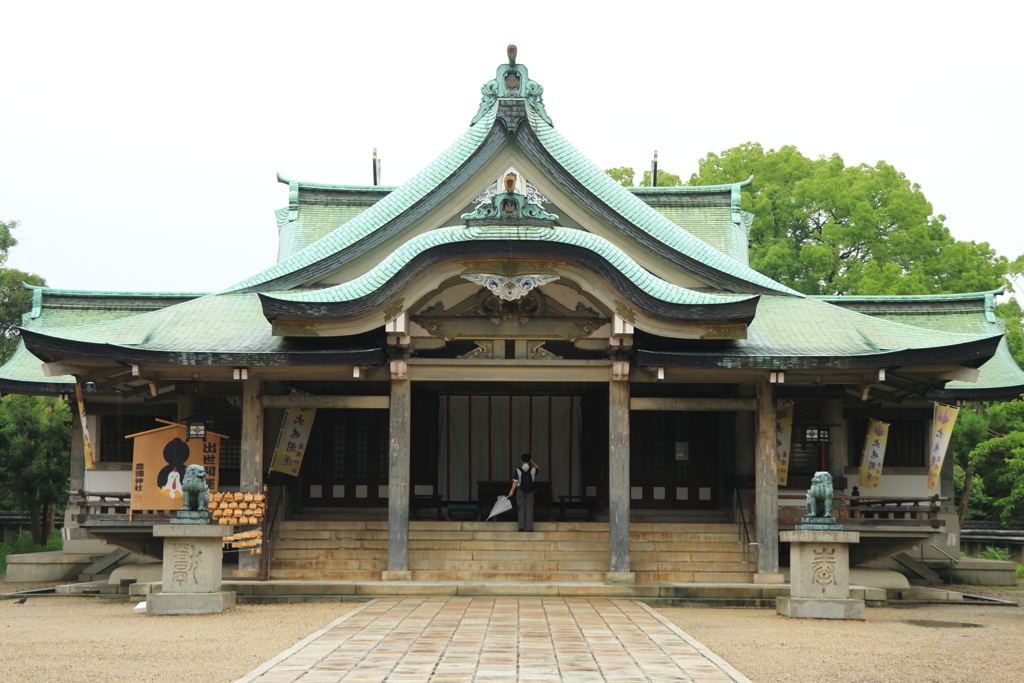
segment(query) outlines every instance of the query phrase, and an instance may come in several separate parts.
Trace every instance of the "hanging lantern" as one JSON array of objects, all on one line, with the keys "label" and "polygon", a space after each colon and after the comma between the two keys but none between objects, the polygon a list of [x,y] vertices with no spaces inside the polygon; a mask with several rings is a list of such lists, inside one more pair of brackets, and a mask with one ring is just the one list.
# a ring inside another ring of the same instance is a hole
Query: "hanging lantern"
[{"label": "hanging lantern", "polygon": [[193,416],[186,421],[187,431],[186,441],[195,439],[205,441],[206,439],[206,422],[200,416]]},{"label": "hanging lantern", "polygon": [[803,425],[805,443],[830,443],[830,426],[836,426],[831,423],[822,421],[807,423]]}]

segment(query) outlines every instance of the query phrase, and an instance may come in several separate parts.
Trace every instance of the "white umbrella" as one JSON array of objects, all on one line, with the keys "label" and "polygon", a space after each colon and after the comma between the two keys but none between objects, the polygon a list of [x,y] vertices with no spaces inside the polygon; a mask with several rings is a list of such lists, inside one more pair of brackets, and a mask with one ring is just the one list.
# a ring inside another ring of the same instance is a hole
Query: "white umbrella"
[{"label": "white umbrella", "polygon": [[512,504],[509,497],[505,496],[500,496],[491,511],[487,519],[488,520],[512,509]]}]

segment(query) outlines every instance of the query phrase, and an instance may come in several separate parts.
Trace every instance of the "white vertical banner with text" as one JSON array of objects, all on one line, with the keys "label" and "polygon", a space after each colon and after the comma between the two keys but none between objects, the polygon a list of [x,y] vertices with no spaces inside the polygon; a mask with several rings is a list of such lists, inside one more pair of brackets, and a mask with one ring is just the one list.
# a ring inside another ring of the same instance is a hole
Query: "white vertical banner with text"
[{"label": "white vertical banner with text", "polygon": [[276,471],[293,476],[298,476],[305,450],[308,444],[313,422],[316,414],[316,409],[291,408],[287,410],[278,441],[274,453],[270,469]]},{"label": "white vertical banner with text", "polygon": [[934,404],[932,428],[930,437],[929,470],[927,485],[929,491],[938,491],[940,474],[944,459],[958,414],[959,408],[938,404]]},{"label": "white vertical banner with text", "polygon": [[862,456],[858,486],[875,490],[879,489],[890,424],[875,420],[869,420]]},{"label": "white vertical banner with text", "polygon": [[777,405],[775,430],[776,438],[777,485],[786,487],[788,480],[788,469],[790,460],[794,403],[790,401],[779,401]]}]

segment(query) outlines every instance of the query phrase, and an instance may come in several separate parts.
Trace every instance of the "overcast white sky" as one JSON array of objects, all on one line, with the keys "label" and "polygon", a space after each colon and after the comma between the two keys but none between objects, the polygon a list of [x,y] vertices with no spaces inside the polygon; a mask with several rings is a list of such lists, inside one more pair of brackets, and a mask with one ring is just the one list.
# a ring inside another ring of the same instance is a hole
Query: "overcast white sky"
[{"label": "overcast white sky", "polygon": [[211,291],[221,289],[271,264],[277,256],[274,210],[287,204],[287,187],[275,182],[275,172],[303,181],[369,184],[371,148],[380,149],[385,184],[401,184],[458,137],[478,108],[480,84],[492,78],[509,42],[519,45],[519,60],[544,87],[547,110],[562,133],[598,165],[648,167],[652,150],[658,149],[661,168],[689,177],[701,157],[752,140],[772,148],[792,143],[809,156],[838,152],[848,164],[888,161],[919,185],[957,238],[988,242],[1011,259],[1024,251],[1020,217],[1021,107],[1024,64],[1020,51],[1024,3],[880,2],[648,2],[332,3],[282,2],[94,2],[6,2],[1,6],[0,219],[22,221],[8,265],[41,274],[51,286],[77,289]]}]

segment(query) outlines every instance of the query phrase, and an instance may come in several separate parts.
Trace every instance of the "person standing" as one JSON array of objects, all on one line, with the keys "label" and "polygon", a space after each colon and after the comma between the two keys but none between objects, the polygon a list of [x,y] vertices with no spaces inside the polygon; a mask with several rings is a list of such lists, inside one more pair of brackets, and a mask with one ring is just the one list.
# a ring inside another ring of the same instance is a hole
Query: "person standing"
[{"label": "person standing", "polygon": [[534,495],[536,476],[539,471],[537,464],[533,461],[527,452],[521,455],[522,465],[514,471],[512,487],[508,496],[511,497],[515,492],[518,511],[519,532],[533,532],[533,524]]}]

